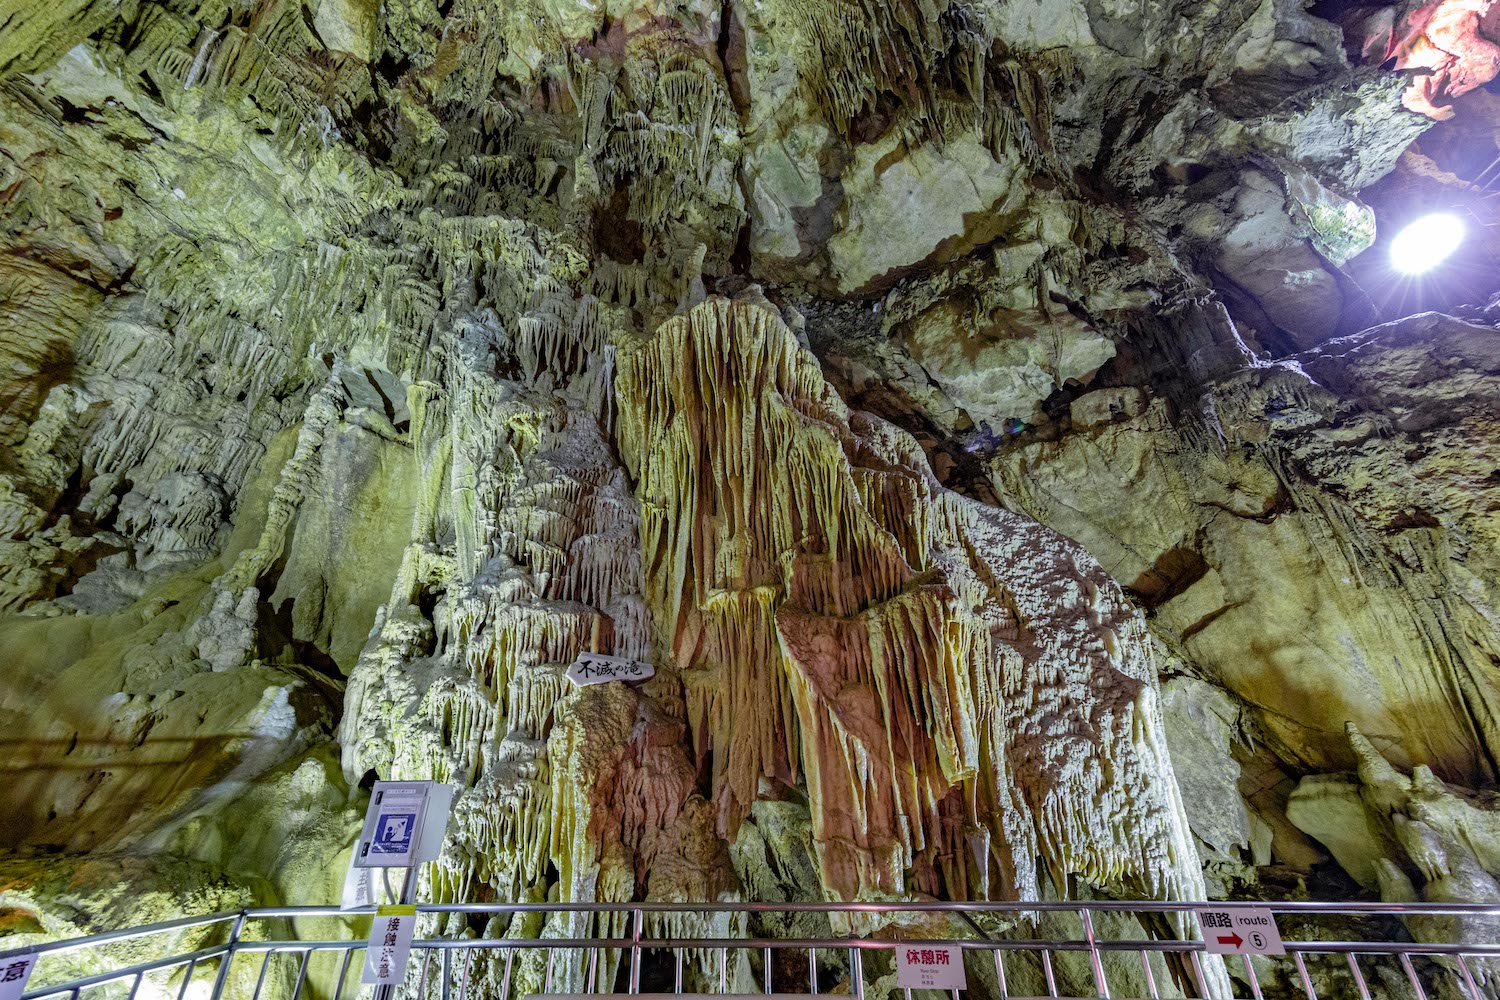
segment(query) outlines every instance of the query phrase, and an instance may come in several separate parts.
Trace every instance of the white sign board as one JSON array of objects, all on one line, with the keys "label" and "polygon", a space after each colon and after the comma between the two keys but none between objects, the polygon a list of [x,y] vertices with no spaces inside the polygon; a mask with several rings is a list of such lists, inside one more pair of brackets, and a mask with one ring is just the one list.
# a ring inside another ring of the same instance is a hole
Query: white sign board
[{"label": "white sign board", "polygon": [[592,652],[585,652],[580,654],[569,668],[566,675],[575,686],[584,686],[612,681],[642,681],[654,677],[654,666],[650,663]]},{"label": "white sign board", "polygon": [[376,781],[353,863],[359,867],[411,867],[422,862],[434,860],[440,851],[454,792],[453,786],[426,781]]},{"label": "white sign board", "polygon": [[0,1000],[18,1000],[24,992],[30,976],[37,962],[39,956],[33,954],[0,960]]},{"label": "white sign board", "polygon": [[1270,955],[1285,955],[1285,949],[1272,911],[1264,908],[1203,908],[1196,911],[1206,951],[1211,954]]},{"label": "white sign board", "polygon": [[937,946],[921,943],[904,944],[897,945],[897,985],[909,989],[967,989],[962,949],[955,946]]},{"label": "white sign board", "polygon": [[359,865],[357,854],[351,856],[341,895],[340,909],[346,910],[366,907],[375,904],[375,888],[372,868]]},{"label": "white sign board", "polygon": [[416,911],[414,905],[392,905],[379,908],[372,924],[361,981],[365,985],[394,985],[403,982],[416,922]]}]

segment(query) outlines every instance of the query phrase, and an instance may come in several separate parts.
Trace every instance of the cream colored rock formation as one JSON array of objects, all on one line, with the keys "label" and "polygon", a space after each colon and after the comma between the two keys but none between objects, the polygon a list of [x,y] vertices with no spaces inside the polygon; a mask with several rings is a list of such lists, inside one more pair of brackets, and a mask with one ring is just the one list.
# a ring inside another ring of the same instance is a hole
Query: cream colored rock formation
[{"label": "cream colored rock formation", "polygon": [[[1496,310],[1408,316],[1358,269],[1383,250],[1394,211],[1385,175],[1462,192],[1485,178],[1453,150],[1488,132],[1491,27],[1467,5],[1135,4],[1082,0],[558,0],[142,2],[0,0],[0,700],[8,787],[1,900],[34,935],[156,917],[180,883],[191,907],[331,899],[371,777],[434,778],[461,786],[443,856],[421,879],[429,899],[1047,898],[1400,892],[1392,864],[1436,898],[1489,891],[1488,790],[1497,779]],[[650,660],[650,682],[573,689],[563,672],[583,650]],[[562,937],[602,928],[558,917],[451,930]],[[748,934],[746,921],[677,927]]]}]

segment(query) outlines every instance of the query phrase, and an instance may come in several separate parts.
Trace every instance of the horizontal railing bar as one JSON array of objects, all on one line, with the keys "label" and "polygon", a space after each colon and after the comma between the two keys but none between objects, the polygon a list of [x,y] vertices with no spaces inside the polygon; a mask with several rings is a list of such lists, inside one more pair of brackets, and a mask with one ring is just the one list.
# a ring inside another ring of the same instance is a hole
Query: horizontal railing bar
[{"label": "horizontal railing bar", "polygon": [[[700,949],[704,950],[769,948],[787,950],[859,948],[865,950],[892,950],[907,945],[950,946],[976,951],[1005,950],[1088,950],[1087,941],[1019,941],[985,942],[970,940],[923,939],[919,941],[893,941],[858,939],[747,939],[743,938],[631,939],[422,939],[411,942],[410,949],[456,950],[475,949],[502,950],[556,950],[579,949],[627,950],[637,946],[644,950]],[[365,940],[351,941],[267,941],[243,942],[238,950],[246,952],[273,951],[296,952],[304,950],[358,950],[368,946]]]},{"label": "horizontal railing bar", "polygon": [[[655,938],[634,939],[573,938],[567,939],[530,938],[417,939],[409,946],[414,950],[537,950],[594,949],[617,950],[729,949],[824,950],[855,948],[866,950],[891,950],[911,946],[950,947],[979,952],[1044,950],[1061,951],[1090,951],[1087,939],[1030,939],[996,940],[927,938],[907,940],[860,939]],[[1403,942],[1284,941],[1285,950],[1307,954],[1456,955],[1479,957],[1500,956],[1500,945],[1456,944]],[[368,943],[364,940],[320,941],[242,941],[236,950],[244,952],[289,952],[364,949]],[[1202,951],[1205,943],[1197,940],[1098,940],[1094,945],[1102,952],[1177,952]]]},{"label": "horizontal railing bar", "polygon": [[22,1000],[54,996],[64,993],[69,993],[118,980],[204,960],[225,954],[229,949],[228,944],[215,946],[188,953],[171,956],[102,973],[80,979],[30,990],[22,994]]},{"label": "horizontal railing bar", "polygon": [[[1290,915],[1306,913],[1342,915],[1478,915],[1500,916],[1500,904],[1418,903],[1228,902],[1091,901],[1087,902],[923,902],[897,903],[609,903],[417,904],[418,913],[627,913],[639,910],[647,913],[790,912],[887,913],[928,912],[999,913],[1057,912],[1076,913],[1082,908],[1095,912],[1151,913],[1191,913],[1199,909],[1265,909]],[[344,910],[334,906],[258,908],[245,911],[249,919],[368,915],[377,911],[375,906]]]},{"label": "horizontal railing bar", "polygon": [[233,912],[193,917],[184,917],[149,925],[121,930],[103,932],[87,936],[37,944],[20,948],[0,951],[0,961],[19,956],[59,952],[92,945],[109,944],[138,938],[168,931],[228,922],[240,914]]}]

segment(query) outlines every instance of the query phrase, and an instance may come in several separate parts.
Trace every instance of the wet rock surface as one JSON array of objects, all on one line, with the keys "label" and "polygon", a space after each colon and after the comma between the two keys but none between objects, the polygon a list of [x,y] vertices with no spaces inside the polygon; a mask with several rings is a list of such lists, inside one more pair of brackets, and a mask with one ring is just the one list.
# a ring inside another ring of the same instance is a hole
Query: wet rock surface
[{"label": "wet rock surface", "polygon": [[[660,900],[934,895],[953,898],[1318,893],[1335,865],[1363,892],[1444,899],[1493,891],[1497,720],[1500,349],[1487,280],[1410,290],[1376,264],[1407,193],[1482,191],[1488,158],[1463,151],[1494,130],[1495,29],[1487,5],[1221,3],[558,0],[127,4],[0,2],[0,704],[14,773],[4,845],[38,927],[73,926],[59,873],[78,869],[121,922],[149,916],[109,888],[145,876],[114,858],[153,856],[201,900],[327,901],[371,777],[450,780],[461,787],[443,857],[422,875],[429,899]],[[649,682],[573,689],[563,673],[584,650],[651,661]],[[606,931],[563,916],[512,933]],[[1445,311],[1402,315],[1439,290]]]}]

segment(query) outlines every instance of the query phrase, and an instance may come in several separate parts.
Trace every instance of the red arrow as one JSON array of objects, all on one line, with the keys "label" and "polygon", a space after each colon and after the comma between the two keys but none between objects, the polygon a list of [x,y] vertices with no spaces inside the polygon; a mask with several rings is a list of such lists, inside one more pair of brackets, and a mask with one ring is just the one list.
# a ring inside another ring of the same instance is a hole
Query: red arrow
[{"label": "red arrow", "polygon": [[1245,941],[1236,933],[1230,936],[1217,936],[1217,942],[1222,945],[1230,945],[1236,949],[1239,949]]}]

